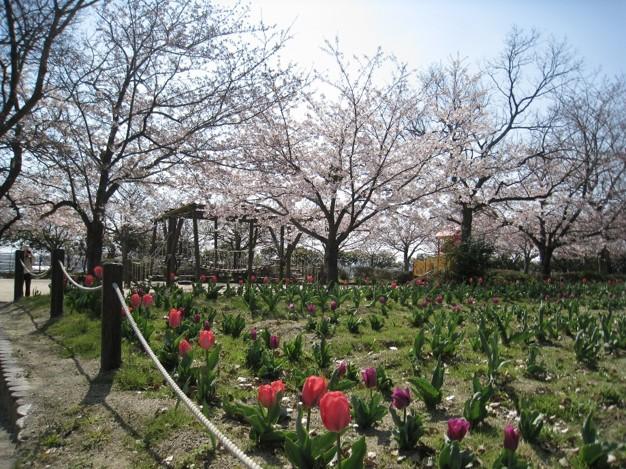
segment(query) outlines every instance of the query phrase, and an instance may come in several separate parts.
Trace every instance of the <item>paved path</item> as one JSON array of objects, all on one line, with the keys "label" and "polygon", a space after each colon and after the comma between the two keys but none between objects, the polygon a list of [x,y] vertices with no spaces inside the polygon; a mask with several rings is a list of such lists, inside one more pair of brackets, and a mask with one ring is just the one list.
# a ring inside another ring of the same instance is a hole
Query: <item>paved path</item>
[{"label": "paved path", "polygon": [[[11,277],[11,279],[0,279],[0,302],[9,302],[13,301],[14,287],[14,281]],[[31,294],[38,292],[42,294],[49,294],[49,287],[50,279],[33,279],[31,282]]]}]

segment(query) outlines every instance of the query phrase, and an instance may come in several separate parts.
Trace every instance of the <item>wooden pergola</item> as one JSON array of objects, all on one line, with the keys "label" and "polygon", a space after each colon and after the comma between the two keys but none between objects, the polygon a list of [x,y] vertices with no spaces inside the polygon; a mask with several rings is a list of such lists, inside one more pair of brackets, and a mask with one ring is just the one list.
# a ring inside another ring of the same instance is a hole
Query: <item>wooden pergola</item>
[{"label": "wooden pergola", "polygon": [[[165,279],[167,283],[171,283],[170,274],[176,271],[176,249],[185,220],[191,219],[193,224],[194,266],[194,276],[196,281],[200,281],[201,271],[201,260],[198,229],[198,220],[208,220],[214,222],[214,265],[217,266],[218,240],[218,217],[208,212],[205,204],[191,203],[175,209],[169,210],[154,220],[151,248],[152,258],[156,253],[156,246],[158,227],[159,223],[163,223],[166,243]],[[256,218],[246,216],[242,217],[233,217],[233,220],[249,224],[248,256],[246,274],[249,280],[253,273],[254,251],[255,247],[254,234]],[[282,245],[284,242],[284,226],[280,230],[283,235]]]}]

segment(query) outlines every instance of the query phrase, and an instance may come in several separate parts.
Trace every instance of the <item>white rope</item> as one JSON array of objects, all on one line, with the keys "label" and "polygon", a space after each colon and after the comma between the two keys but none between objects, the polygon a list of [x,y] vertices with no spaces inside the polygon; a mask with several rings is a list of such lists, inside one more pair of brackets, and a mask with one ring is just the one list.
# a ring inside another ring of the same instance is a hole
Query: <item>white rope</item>
[{"label": "white rope", "polygon": [[262,469],[259,465],[249,457],[211,423],[197,406],[185,395],[160,362],[139,330],[135,321],[126,304],[123,296],[117,284],[113,283],[112,285],[125,312],[125,315],[137,337],[141,343],[146,352],[152,360],[159,371],[178,397],[186,406],[195,417],[219,440],[221,444],[243,463],[247,468],[254,469]]},{"label": "white rope", "polygon": [[20,260],[25,272],[29,274],[34,278],[41,279],[39,278],[44,278],[49,273],[50,269],[47,270],[42,273],[36,274],[29,269],[24,263],[22,260]]},{"label": "white rope", "polygon": [[58,262],[61,267],[62,270],[68,280],[76,287],[82,290],[87,291],[95,291],[100,290],[102,289],[102,285],[101,285],[94,287],[89,287],[78,284],[70,275],[66,270],[64,264],[59,260]]}]

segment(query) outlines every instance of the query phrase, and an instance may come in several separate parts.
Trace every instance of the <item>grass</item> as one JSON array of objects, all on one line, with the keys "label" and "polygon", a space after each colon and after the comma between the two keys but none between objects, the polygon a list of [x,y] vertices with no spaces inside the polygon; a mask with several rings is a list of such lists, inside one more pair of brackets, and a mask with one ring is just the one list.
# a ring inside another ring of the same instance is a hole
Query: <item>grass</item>
[{"label": "grass", "polygon": [[[523,443],[518,452],[534,465],[557,466],[562,457],[577,465],[571,450],[580,445],[580,426],[586,414],[593,409],[602,439],[621,442],[626,431],[626,359],[622,350],[613,355],[601,354],[597,368],[591,369],[576,361],[572,339],[561,331],[558,338],[539,345],[539,360],[545,363],[550,378],[544,381],[528,378],[524,371],[529,348],[525,342],[513,342],[507,347],[500,342],[500,358],[510,361],[501,371],[496,383],[496,394],[490,402],[495,403],[485,423],[472,430],[463,442],[464,447],[471,448],[485,465],[490,465],[500,452],[503,426],[514,419],[515,399],[522,398],[546,416],[547,422],[541,434],[541,445],[533,446]],[[348,300],[342,303],[334,333],[328,340],[333,361],[347,360],[358,369],[370,366],[384,366],[395,386],[407,386],[408,378],[416,373],[429,379],[436,362],[429,344],[425,345],[420,359],[414,365],[409,358],[414,338],[421,328],[411,325],[413,306],[390,301],[381,331],[371,330],[369,318],[373,312],[382,317],[379,305],[363,300],[358,309]],[[220,297],[216,300],[196,299],[195,306],[201,315],[210,306],[218,311],[215,326],[222,351],[219,367],[218,395],[251,402],[256,399],[256,386],[244,387],[238,380],[245,377],[248,383],[254,382],[254,373],[244,366],[247,341],[243,336],[236,339],[218,332],[223,312],[242,313],[246,320],[245,334],[253,326],[260,330],[266,328],[281,337],[281,344],[304,332],[304,355],[293,365],[284,360],[290,397],[297,396],[298,389],[292,377],[294,372],[309,369],[314,373],[331,372],[334,365],[328,370],[317,370],[310,348],[320,341],[313,332],[305,332],[305,319],[289,320],[285,302],[281,302],[276,315],[270,316],[261,312],[251,315],[241,297],[228,298]],[[471,342],[478,334],[478,313],[465,305],[462,311],[463,320],[458,329],[465,335],[452,356],[447,358],[443,389],[443,404],[435,411],[429,412],[416,396],[411,406],[422,414],[427,431],[421,441],[435,453],[441,446],[448,418],[462,416],[464,401],[472,395],[471,380],[476,372],[484,379],[487,369],[485,354],[473,350]],[[170,396],[162,379],[149,360],[138,347],[125,341],[123,351],[123,364],[114,377],[115,388],[124,391],[146,391],[148,395]],[[99,321],[80,313],[69,313],[53,323],[47,330],[65,345],[65,352],[88,358],[97,358],[99,353]],[[146,420],[143,445],[153,445],[179,429],[194,425],[190,416],[182,410],[171,409]],[[531,321],[535,321],[538,304],[527,295],[491,286],[479,301],[489,305],[490,296],[511,297],[510,302],[527,310]],[[155,331],[150,342],[156,351],[162,346],[166,325],[161,318],[167,308],[155,309],[152,314]],[[397,464],[395,456],[379,448],[380,457],[377,464],[409,466],[416,463],[417,454],[409,452],[405,461]],[[595,293],[578,290],[582,311],[597,315]],[[437,315],[449,314],[450,305],[436,306],[426,326],[426,337],[431,335],[429,326]],[[351,332],[347,325],[348,316],[353,314],[364,319],[358,333]],[[186,457],[189,461],[212,457],[212,449],[204,448]],[[388,445],[391,424],[386,420],[375,432],[388,435],[380,441]],[[615,316],[624,315],[624,286],[614,292],[623,301]],[[455,302],[467,298],[468,293],[454,292]],[[368,444],[375,445],[380,438],[368,435]],[[511,324],[515,330],[521,328],[520,322],[515,318]],[[28,301],[45,302],[47,297],[39,297]],[[362,392],[359,385],[347,394]],[[98,439],[85,443],[97,447]],[[49,444],[57,444],[51,432]],[[618,454],[619,462],[625,462],[623,454]],[[434,297],[435,293],[424,291],[424,295]],[[543,294],[532,294],[536,298],[542,298]],[[358,436],[351,429],[350,437]],[[221,415],[214,407],[211,412]]]}]

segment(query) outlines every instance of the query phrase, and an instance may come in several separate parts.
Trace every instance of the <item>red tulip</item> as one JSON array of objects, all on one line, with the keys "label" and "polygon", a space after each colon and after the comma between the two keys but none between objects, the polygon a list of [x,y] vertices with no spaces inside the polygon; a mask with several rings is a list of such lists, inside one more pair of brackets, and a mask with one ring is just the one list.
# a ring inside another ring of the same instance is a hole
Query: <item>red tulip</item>
[{"label": "red tulip", "polygon": [[182,339],[180,342],[178,347],[180,356],[184,356],[187,355],[192,349],[192,345],[185,339]]},{"label": "red tulip", "polygon": [[278,398],[280,393],[284,392],[285,387],[283,382],[280,379],[269,384],[259,386],[258,391],[257,398],[259,403],[264,407],[269,408],[276,404]]},{"label": "red tulip", "polygon": [[442,304],[444,300],[444,299],[443,295],[440,294],[436,296],[435,300],[438,304]]},{"label": "red tulip", "polygon": [[253,283],[256,282],[256,275],[251,275],[250,277],[250,281]]},{"label": "red tulip", "polygon": [[212,284],[216,284],[218,280],[218,279],[217,275],[212,275],[210,278],[210,280]]},{"label": "red tulip", "polygon": [[285,386],[282,380],[277,380],[272,382],[271,381],[270,385],[272,389],[275,393],[281,393],[285,391]]},{"label": "red tulip", "polygon": [[326,429],[331,432],[340,432],[347,427],[351,420],[350,405],[348,400],[344,393],[337,391],[332,391],[324,394],[319,403],[321,419]]},{"label": "red tulip", "polygon": [[392,281],[390,286],[392,290],[393,289],[397,289],[398,283],[397,285],[397,281],[393,280],[395,281]]},{"label": "red tulip", "polygon": [[84,283],[87,287],[91,287],[94,283],[95,279],[93,275],[89,274],[87,274],[84,279]]},{"label": "red tulip", "polygon": [[149,307],[154,303],[154,299],[152,295],[148,293],[146,294],[144,294],[142,298],[142,303],[145,305],[143,306]]},{"label": "red tulip", "polygon": [[199,334],[198,342],[201,348],[208,350],[214,346],[215,342],[215,334],[210,330],[202,330]]},{"label": "red tulip", "polygon": [[182,311],[174,308],[173,308],[169,311],[168,318],[168,322],[170,327],[175,329],[176,328],[180,326],[182,321]]},{"label": "red tulip", "polygon": [[207,279],[207,276],[205,274],[201,274],[199,278],[199,279],[201,283],[206,283]]},{"label": "red tulip", "polygon": [[103,267],[99,265],[98,265],[94,267],[93,271],[96,278],[101,279],[102,279],[103,273]]},{"label": "red tulip", "polygon": [[305,381],[302,390],[302,402],[307,408],[311,408],[319,404],[320,399],[327,391],[327,383],[325,377],[315,376],[308,376]]},{"label": "red tulip", "polygon": [[141,296],[137,293],[133,293],[130,298],[130,302],[133,308],[138,308],[141,304],[142,300]]},{"label": "red tulip", "polygon": [[266,275],[263,279],[263,283],[265,284],[269,284],[270,282],[270,278],[267,276]]},{"label": "red tulip", "polygon": [[454,418],[448,420],[448,428],[447,435],[450,440],[461,441],[464,437],[470,428],[470,423],[463,418]]},{"label": "red tulip", "polygon": [[314,282],[314,276],[310,274],[306,276],[306,282],[310,284]]}]

